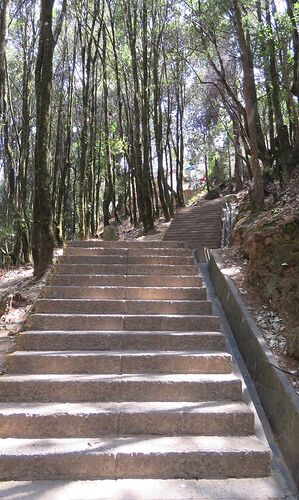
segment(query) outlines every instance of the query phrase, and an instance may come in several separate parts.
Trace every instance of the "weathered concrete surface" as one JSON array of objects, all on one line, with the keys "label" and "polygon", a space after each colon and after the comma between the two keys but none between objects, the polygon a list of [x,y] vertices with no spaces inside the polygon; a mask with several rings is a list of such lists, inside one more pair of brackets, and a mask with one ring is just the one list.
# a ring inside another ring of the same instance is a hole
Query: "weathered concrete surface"
[{"label": "weathered concrete surface", "polygon": [[299,487],[299,398],[285,375],[279,370],[275,368],[276,362],[272,354],[249,313],[231,279],[221,272],[221,261],[216,251],[212,251],[210,263],[210,272],[214,286],[222,304],[234,334],[235,338],[248,370],[254,382],[265,412],[280,449],[298,487]]},{"label": "weathered concrete surface", "polygon": [[101,332],[95,332],[85,331],[83,336],[79,331],[66,332],[58,331],[27,331],[18,335],[18,345],[20,350],[28,351],[53,350],[96,350],[133,349],[137,350],[150,348],[154,350],[177,350],[183,349],[214,351],[212,350],[225,351],[225,336],[220,332],[163,332],[159,331],[143,332],[138,331],[132,332],[113,332],[109,331]]},{"label": "weathered concrete surface", "polygon": [[148,374],[99,375],[91,374],[70,374],[12,375],[6,375],[0,378],[0,387],[1,401],[15,402],[20,401],[62,402],[95,401],[205,401],[213,400],[218,401],[223,400],[240,401],[242,397],[242,390],[241,381],[232,374],[201,375],[187,374],[158,374],[152,373]]},{"label": "weathered concrete surface", "polygon": [[192,478],[214,479],[216,472],[219,479],[234,478],[267,477],[271,472],[269,450],[256,436],[161,436],[139,435],[137,436],[101,436],[97,438],[51,439],[21,439],[9,438],[0,441],[0,475],[3,480],[42,480],[46,474],[47,479],[90,479],[155,478],[159,479]]},{"label": "weathered concrete surface", "polygon": [[[257,478],[265,478],[265,482],[258,483],[266,498],[285,498],[276,488],[268,489],[271,453],[267,442],[255,433],[255,413],[243,402],[242,380],[232,372],[232,356],[227,351],[218,318],[207,300],[200,274],[194,262],[177,243],[168,246],[158,243],[137,245],[124,242],[109,244],[90,241],[75,243],[70,254],[59,264],[28,322],[26,331],[17,336],[17,352],[9,356],[6,375],[0,378],[0,427],[0,478],[8,480],[76,480],[137,478],[148,479],[185,479],[186,492],[178,498],[192,498],[191,479],[206,478],[218,480],[236,477],[242,483],[220,483],[209,490],[199,481],[194,481],[197,498],[226,496],[232,500],[236,492],[248,490],[244,478],[251,478],[251,492]],[[150,490],[151,498],[178,497],[178,484],[167,492],[159,480],[146,487],[146,483],[130,483],[134,489],[127,494],[119,482],[110,482],[111,491],[107,490],[106,497],[128,499],[131,494],[144,499]],[[32,483],[31,499],[38,486]],[[26,488],[19,494],[26,498]],[[72,498],[72,493],[66,493],[66,498]],[[89,498],[85,490],[82,498]]]},{"label": "weathered concrete surface", "polygon": [[171,435],[242,436],[254,434],[254,415],[250,408],[244,403],[227,401],[215,402],[165,402],[111,402],[105,403],[96,402],[58,403],[46,403],[42,405],[38,402],[26,403],[0,403],[0,438],[7,438],[12,437],[29,439],[44,438],[72,438],[73,436],[90,438],[102,435],[136,435],[140,434],[157,435]]},{"label": "weathered concrete surface", "polygon": [[7,500],[18,500],[19,498],[31,500],[138,500],[160,500],[164,498],[171,500],[271,500],[279,500],[286,498],[273,479],[269,478],[257,479],[195,480],[167,480],[133,479],[86,481],[29,481],[0,483],[0,497]]}]

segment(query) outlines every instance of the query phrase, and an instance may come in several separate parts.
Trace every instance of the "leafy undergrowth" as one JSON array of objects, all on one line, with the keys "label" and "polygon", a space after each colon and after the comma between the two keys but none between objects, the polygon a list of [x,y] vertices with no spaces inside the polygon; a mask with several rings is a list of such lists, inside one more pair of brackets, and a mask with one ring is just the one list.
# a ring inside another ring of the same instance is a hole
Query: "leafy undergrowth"
[{"label": "leafy undergrowth", "polygon": [[220,251],[226,268],[226,272],[230,275],[243,297],[244,301],[251,313],[279,364],[281,370],[286,372],[299,394],[299,173],[297,172],[290,181],[286,190],[278,191],[276,203],[272,195],[266,200],[266,209],[258,215],[251,212],[249,207],[248,196],[244,195],[240,205],[240,210],[231,239],[231,246]]}]

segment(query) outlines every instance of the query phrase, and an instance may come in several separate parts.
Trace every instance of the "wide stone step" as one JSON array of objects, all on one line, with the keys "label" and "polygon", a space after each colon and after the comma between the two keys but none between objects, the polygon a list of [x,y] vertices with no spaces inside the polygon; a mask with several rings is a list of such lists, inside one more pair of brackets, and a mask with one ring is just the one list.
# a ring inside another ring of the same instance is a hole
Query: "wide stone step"
[{"label": "wide stone step", "polygon": [[200,240],[219,239],[220,235],[216,237],[215,236],[215,235],[211,233],[211,234],[208,233],[202,234],[201,230],[197,231],[191,232],[185,229],[183,231],[183,228],[180,232],[179,230],[169,234],[167,237],[177,238],[177,242],[185,238],[186,238],[187,243],[189,240],[202,239]]},{"label": "wide stone step", "polygon": [[189,478],[263,477],[270,473],[270,458],[268,449],[254,437],[167,436],[163,437],[158,436],[140,435],[141,436],[91,438],[30,440],[9,438],[0,442],[0,480],[67,479],[124,478]]},{"label": "wide stone step", "polygon": [[153,256],[183,256],[190,257],[191,253],[189,249],[183,248],[165,248],[161,247],[157,248],[136,248],[132,247],[128,249],[129,248],[118,248],[84,247],[64,247],[64,255],[69,256],[104,256],[121,255],[142,257]]},{"label": "wide stone step", "polygon": [[140,241],[136,240],[132,241],[113,241],[91,240],[87,240],[83,241],[79,240],[74,240],[67,243],[67,247],[82,247],[93,248],[97,247],[102,248],[115,248],[113,249],[122,248],[131,248],[135,249],[140,248],[166,248],[170,249],[175,248],[183,248],[182,244],[174,242],[175,243],[167,243],[163,241],[153,240],[155,241]]},{"label": "wide stone step", "polygon": [[52,373],[57,374],[78,373],[99,374],[162,373],[177,373],[196,374],[205,373],[210,374],[231,373],[232,369],[231,354],[220,352],[167,351],[161,352],[148,350],[144,351],[133,350],[119,351],[88,351],[17,351],[7,356],[7,373],[40,374]]},{"label": "wide stone step", "polygon": [[14,437],[19,438],[49,438],[98,437],[102,435],[150,434],[157,435],[201,435],[222,436],[235,435],[239,436],[254,434],[254,415],[245,403],[209,401],[210,402],[151,402],[101,403],[96,402],[70,403],[0,403],[0,438]]},{"label": "wide stone step", "polygon": [[150,274],[151,275],[192,275],[196,276],[198,273],[198,268],[194,265],[165,265],[161,264],[145,265],[137,264],[135,265],[115,264],[58,264],[54,268],[54,273],[63,274],[90,274],[94,273],[99,275],[103,274],[144,275]]},{"label": "wide stone step", "polygon": [[225,351],[225,338],[223,334],[219,332],[202,332],[198,333],[194,332],[139,332],[91,332],[87,331],[81,332],[49,331],[37,332],[39,331],[27,331],[18,335],[17,344],[17,348],[21,350],[93,350],[141,349],[164,350],[190,350]]},{"label": "wide stone step", "polygon": [[67,402],[92,401],[105,402],[118,401],[202,401],[221,400],[242,401],[242,390],[241,381],[232,374],[195,375],[191,374],[157,374],[102,375],[72,374],[57,375],[53,374],[25,375],[6,375],[0,378],[0,400],[13,402],[28,401],[51,402]]},{"label": "wide stone step", "polygon": [[138,256],[116,255],[95,256],[95,255],[83,255],[79,256],[60,256],[58,259],[59,264],[93,264],[91,265],[112,264],[139,265],[175,265],[179,266],[186,265],[194,265],[194,258],[191,256]]},{"label": "wide stone step", "polygon": [[[220,247],[220,238],[216,240],[214,240],[210,239],[210,240],[200,237],[196,239],[191,238],[187,238],[187,236],[183,236],[181,240],[187,241],[189,247],[192,248],[215,248],[215,249]],[[178,241],[180,238],[177,236],[168,236],[170,242],[171,241]]]},{"label": "wide stone step", "polygon": [[169,287],[127,287],[105,286],[101,287],[91,286],[45,286],[42,292],[43,297],[49,298],[62,299],[111,299],[122,300],[126,299],[133,300],[201,300],[206,300],[207,296],[205,287],[183,287],[179,288]]},{"label": "wide stone step", "polygon": [[110,330],[115,331],[126,330],[133,331],[152,330],[154,331],[159,330],[172,331],[176,330],[185,331],[219,331],[219,320],[216,316],[200,315],[141,315],[83,314],[33,314],[28,318],[27,325],[27,329],[40,330],[86,330],[101,331]]},{"label": "wide stone step", "polygon": [[158,300],[114,300],[104,299],[100,300],[92,299],[39,299],[35,305],[35,313],[88,314],[139,314],[143,315],[147,314],[154,315],[166,314],[187,315],[191,314],[198,315],[203,314],[207,315],[212,313],[212,307],[211,302],[206,301]]},{"label": "wide stone step", "polygon": [[48,283],[52,285],[65,286],[71,286],[75,285],[80,286],[107,286],[142,287],[171,287],[178,288],[182,286],[185,287],[198,287],[202,286],[202,278],[199,276],[155,275],[142,275],[126,276],[125,274],[121,275],[112,275],[106,274],[102,275],[98,275],[90,273],[85,275],[83,274],[62,274],[54,273],[49,276]]},{"label": "wide stone step", "polygon": [[[207,224],[209,224],[209,221],[204,220],[200,222],[193,223],[195,222],[187,223],[183,220],[179,222],[178,221],[174,222],[173,223],[170,230],[168,231],[173,233],[177,230],[189,229],[188,230],[188,231],[193,232],[206,231],[210,232],[213,230],[207,228]],[[220,227],[220,223],[216,225],[218,226],[219,225]]]},{"label": "wide stone step", "polygon": [[[11,495],[11,489],[16,489],[24,494],[27,499],[32,498],[32,489],[37,499],[50,500],[63,500],[67,499],[76,500],[83,500],[132,499],[136,498],[136,492],[138,492],[138,499],[149,500],[167,498],[182,500],[182,493],[187,500],[231,500],[236,498],[236,492],[238,500],[274,500],[286,498],[281,489],[272,477],[264,477],[262,478],[254,478],[198,479],[133,479],[78,481],[51,481],[50,486],[48,481],[10,481],[0,483],[0,493],[5,499]],[[252,495],[254,491],[254,499]]]}]

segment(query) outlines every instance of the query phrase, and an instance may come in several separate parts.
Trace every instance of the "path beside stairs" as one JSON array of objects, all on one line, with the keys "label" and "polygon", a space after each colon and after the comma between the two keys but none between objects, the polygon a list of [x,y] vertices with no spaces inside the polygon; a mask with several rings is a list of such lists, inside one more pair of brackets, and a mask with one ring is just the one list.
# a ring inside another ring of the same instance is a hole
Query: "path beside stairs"
[{"label": "path beside stairs", "polygon": [[190,251],[179,242],[114,242],[88,241],[70,243],[59,260],[28,322],[26,331],[18,335],[16,351],[8,356],[7,371],[0,379],[0,481],[0,494],[19,484],[20,492],[29,491],[28,498],[120,498],[124,499],[161,498],[279,498],[279,489],[271,478],[270,451],[255,435],[253,412],[243,401],[241,380],[233,373],[231,355],[227,350],[224,336],[221,332],[218,318],[214,316],[201,278]]}]

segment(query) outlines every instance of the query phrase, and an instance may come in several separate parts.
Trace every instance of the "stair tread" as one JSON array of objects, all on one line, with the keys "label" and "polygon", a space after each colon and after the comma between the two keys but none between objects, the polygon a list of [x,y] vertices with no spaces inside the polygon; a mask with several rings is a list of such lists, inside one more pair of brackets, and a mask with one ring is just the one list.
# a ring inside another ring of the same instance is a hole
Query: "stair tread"
[{"label": "stair tread", "polygon": [[171,330],[167,331],[160,330],[139,330],[141,331],[136,330],[132,331],[120,330],[119,331],[115,330],[96,331],[90,330],[91,331],[85,330],[84,331],[78,330],[69,331],[59,330],[33,330],[35,329],[19,332],[23,335],[41,334],[44,335],[48,334],[75,335],[85,335],[85,334],[106,336],[111,335],[119,335],[123,336],[128,335],[158,335],[169,336],[173,335],[192,336],[213,336],[217,337],[219,336],[223,337],[225,335],[219,331],[201,331],[197,332],[189,331],[191,332],[185,331],[184,332]]},{"label": "stair tread", "polygon": [[[86,285],[71,285],[49,285],[45,286],[43,290],[46,291],[50,290],[53,288],[68,290],[70,288],[76,288],[85,289],[94,288],[97,290],[116,290],[114,291],[121,290],[154,290],[161,291],[166,290],[173,291],[174,287],[168,286],[114,286],[108,286]],[[180,290],[187,291],[192,291],[199,290],[206,287],[200,286],[180,286]],[[85,298],[81,300],[86,300]],[[76,299],[79,300],[81,299]]]},{"label": "stair tread", "polygon": [[151,412],[168,414],[170,412],[186,414],[196,414],[239,413],[252,414],[251,409],[243,402],[217,401],[195,402],[190,401],[166,402],[157,402],[153,401],[147,402],[124,402],[95,402],[63,403],[31,402],[6,403],[0,402],[0,415],[19,415],[23,414],[27,416],[32,415],[86,415],[104,413],[104,414],[115,413],[146,413]]},{"label": "stair tread", "polygon": [[97,302],[102,303],[102,302],[106,303],[110,302],[117,303],[155,303],[159,304],[160,303],[165,304],[163,303],[178,304],[185,303],[189,305],[194,304],[210,303],[209,300],[192,299],[188,300],[180,299],[158,299],[160,300],[152,299],[138,299],[125,298],[121,299],[105,298],[96,299],[92,298],[66,298],[68,299],[60,298],[41,298],[36,301],[36,303],[42,302],[40,303],[48,302],[61,303],[68,302],[75,303],[88,302],[93,303]]},{"label": "stair tread", "polygon": [[7,494],[9,499],[12,490],[23,492],[26,497],[31,498],[33,490],[37,498],[43,498],[43,500],[64,500],[68,499],[77,500],[103,500],[112,499],[119,500],[136,498],[136,491],[139,499],[148,500],[161,500],[161,498],[168,498],[172,500],[180,500],[184,498],[190,500],[249,500],[283,500],[285,496],[273,478],[265,477],[266,478],[210,479],[123,479],[114,480],[108,479],[83,481],[52,481],[49,489],[49,481],[12,481],[5,483],[0,483],[0,494]]},{"label": "stair tread", "polygon": [[164,313],[160,314],[151,314],[143,313],[145,314],[123,313],[119,314],[111,313],[112,314],[104,313],[94,313],[96,314],[80,313],[77,314],[73,313],[48,313],[33,313],[30,317],[45,317],[49,316],[54,317],[56,316],[61,317],[95,317],[95,316],[108,318],[111,317],[115,317],[119,318],[126,317],[134,317],[138,318],[147,317],[159,318],[159,317],[182,318],[191,318],[189,319],[198,318],[202,318],[200,319],[209,318],[218,318],[212,314],[168,314]]},{"label": "stair tread", "polygon": [[223,357],[232,357],[228,352],[218,351],[210,351],[180,350],[169,350],[157,351],[148,349],[144,350],[130,349],[128,350],[112,350],[108,351],[94,350],[71,350],[67,351],[63,350],[51,351],[15,351],[7,356],[19,356],[17,357],[26,356],[51,356],[55,355],[68,356],[117,356],[181,356],[214,357],[216,356]]},{"label": "stair tread", "polygon": [[223,436],[219,437],[215,436],[161,436],[145,435],[129,436],[102,436],[98,438],[65,438],[55,439],[51,438],[43,439],[37,439],[7,438],[0,441],[0,451],[2,460],[7,456],[33,456],[71,454],[85,454],[92,455],[96,454],[113,455],[129,454],[142,456],[148,454],[178,454],[185,453],[205,454],[209,453],[213,454],[217,453],[222,454],[228,453],[245,454],[256,453],[269,454],[269,448],[254,436]]},{"label": "stair tread", "polygon": [[159,373],[141,374],[136,373],[132,374],[33,374],[5,375],[0,378],[0,384],[3,383],[29,381],[63,382],[68,381],[75,382],[85,381],[94,382],[101,381],[125,383],[132,382],[141,382],[145,381],[161,383],[176,382],[204,383],[215,382],[232,382],[239,381],[239,378],[232,374],[164,374]]}]

